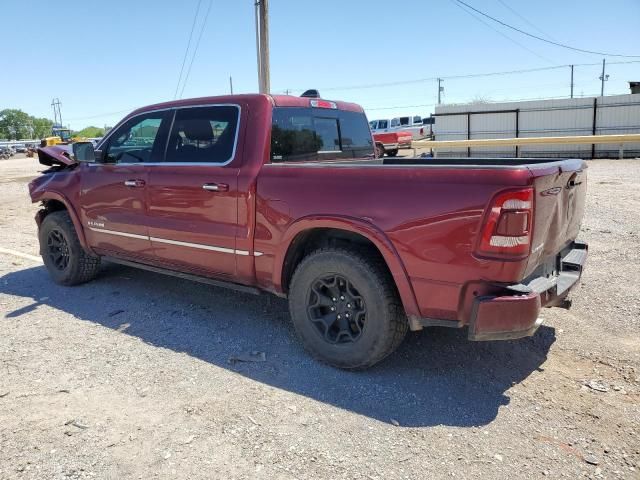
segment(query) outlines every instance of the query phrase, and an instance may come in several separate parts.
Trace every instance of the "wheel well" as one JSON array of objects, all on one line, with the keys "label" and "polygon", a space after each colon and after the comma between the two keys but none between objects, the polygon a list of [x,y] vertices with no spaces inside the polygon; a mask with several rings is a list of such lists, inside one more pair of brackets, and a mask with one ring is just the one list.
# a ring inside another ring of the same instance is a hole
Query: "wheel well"
[{"label": "wheel well", "polygon": [[48,214],[56,211],[67,210],[67,209],[64,203],[58,200],[50,199],[42,201],[42,204],[46,211],[46,214]]},{"label": "wheel well", "polygon": [[314,251],[321,248],[332,247],[357,248],[358,252],[377,257],[385,266],[390,276],[391,274],[382,254],[372,241],[360,234],[345,230],[330,228],[314,228],[299,233],[292,241],[285,257],[282,273],[282,286],[284,291],[288,292],[291,279],[299,263],[308,255]]}]

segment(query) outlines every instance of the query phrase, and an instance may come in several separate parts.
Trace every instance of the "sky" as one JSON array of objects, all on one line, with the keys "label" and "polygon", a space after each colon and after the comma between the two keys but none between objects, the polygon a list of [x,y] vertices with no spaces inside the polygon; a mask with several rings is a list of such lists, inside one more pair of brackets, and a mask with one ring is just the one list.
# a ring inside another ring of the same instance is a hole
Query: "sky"
[{"label": "sky", "polygon": [[[575,96],[599,95],[602,55],[588,54],[553,46],[500,26],[450,0],[404,0],[400,3],[378,0],[269,0],[270,20],[271,92],[298,94],[309,88],[317,88],[324,98],[352,101],[363,105],[370,119],[412,114],[430,115],[437,100],[437,77],[444,77],[442,103],[455,103],[569,96],[570,64],[594,64],[574,67]],[[118,0],[100,1],[0,0],[2,24],[3,65],[0,74],[0,108],[18,108],[32,115],[52,118],[51,99],[60,98],[64,124],[78,130],[88,125],[111,126],[136,107],[176,98],[176,89],[185,98],[229,93],[229,79],[232,75],[235,94],[258,91],[253,0]],[[466,0],[468,4],[511,25],[541,37],[583,49],[638,57],[607,57],[606,94],[629,93],[628,80],[640,80],[640,0]],[[196,23],[184,71],[188,69],[197,40],[201,36],[186,84],[177,86],[194,16]],[[461,75],[543,68],[559,67],[535,72],[470,78],[446,78]]]}]

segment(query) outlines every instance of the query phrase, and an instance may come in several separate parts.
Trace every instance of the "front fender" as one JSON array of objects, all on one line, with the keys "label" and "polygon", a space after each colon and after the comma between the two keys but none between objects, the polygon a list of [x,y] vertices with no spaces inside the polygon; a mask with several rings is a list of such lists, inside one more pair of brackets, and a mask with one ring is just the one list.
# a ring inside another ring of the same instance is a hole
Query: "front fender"
[{"label": "front fender", "polygon": [[418,318],[420,314],[414,292],[403,264],[393,244],[382,231],[372,224],[358,218],[326,216],[313,216],[299,219],[290,226],[283,236],[280,249],[276,252],[272,280],[277,290],[283,291],[282,276],[285,260],[292,243],[297,235],[307,230],[319,228],[329,228],[343,230],[359,234],[371,241],[382,255],[393,277],[406,313],[409,318]]},{"label": "front fender", "polygon": [[[80,243],[85,250],[89,252],[94,253],[89,246],[85,236],[83,227],[77,214],[71,203],[63,194],[52,191],[30,191],[31,198],[33,203],[40,202],[45,202],[48,200],[54,200],[63,204],[71,219]],[[44,218],[40,211],[36,216],[36,222],[39,228],[41,222]]]}]

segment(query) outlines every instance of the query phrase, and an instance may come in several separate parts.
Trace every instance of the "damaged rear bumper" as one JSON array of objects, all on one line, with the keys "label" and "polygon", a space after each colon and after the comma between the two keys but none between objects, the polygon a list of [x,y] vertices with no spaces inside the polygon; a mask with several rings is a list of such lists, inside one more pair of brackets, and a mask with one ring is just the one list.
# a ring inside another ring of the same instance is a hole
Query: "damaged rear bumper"
[{"label": "damaged rear bumper", "polygon": [[[566,298],[569,293],[579,282],[587,258],[588,246],[582,242],[574,242],[557,255],[551,266],[552,273],[544,274],[537,272],[519,284],[502,286],[504,294],[479,297],[475,299],[469,324],[469,339],[476,341],[515,339],[533,335],[542,322],[539,314],[542,307],[567,306]],[[543,272],[549,269],[549,264],[540,267]]]}]

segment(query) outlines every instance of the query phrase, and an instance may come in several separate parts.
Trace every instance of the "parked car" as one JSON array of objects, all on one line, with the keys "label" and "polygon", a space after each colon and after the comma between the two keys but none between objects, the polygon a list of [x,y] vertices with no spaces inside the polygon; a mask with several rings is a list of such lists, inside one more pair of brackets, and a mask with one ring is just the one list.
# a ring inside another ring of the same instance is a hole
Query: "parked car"
[{"label": "parked car", "polygon": [[[413,117],[397,117],[390,119],[372,120],[370,124],[373,134],[386,133],[394,131],[401,132],[410,133],[412,137],[412,140],[422,140],[429,134],[428,129],[423,128],[421,117],[417,116]],[[420,119],[418,123],[413,123],[415,119]]]},{"label": "parked car", "polygon": [[412,142],[412,136],[410,132],[400,131],[390,131],[386,132],[380,132],[372,133],[374,141],[378,149],[378,156],[382,156],[385,154],[392,157],[396,156],[401,148],[411,148]]},{"label": "parked car", "polygon": [[411,132],[412,136],[414,140],[421,140],[427,137],[429,132],[428,129],[424,128],[421,116],[417,115],[408,116],[398,117],[391,119],[392,125],[397,125],[397,130],[407,131]]},{"label": "parked car", "polygon": [[[29,184],[30,199],[43,205],[36,217],[41,255],[51,278],[60,285],[76,285],[95,278],[102,259],[250,293],[268,292],[288,298],[292,322],[304,346],[315,357],[339,368],[366,368],[383,359],[400,344],[407,331],[431,326],[468,327],[469,340],[507,340],[532,335],[540,325],[540,307],[567,306],[566,297],[579,280],[587,255],[587,245],[576,240],[585,208],[586,164],[583,160],[438,158],[422,159],[373,158],[374,144],[363,108],[353,103],[275,95],[235,95],[168,102],[141,108],[128,115],[94,148],[91,142],[39,148],[39,163],[51,167]],[[130,141],[143,134],[153,140],[150,145]]]},{"label": "parked car", "polygon": [[4,147],[0,147],[0,158],[5,159],[11,158],[15,153],[15,152],[11,146],[2,146]]}]

